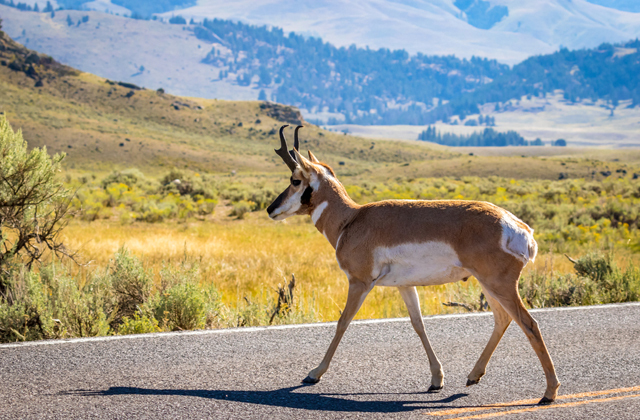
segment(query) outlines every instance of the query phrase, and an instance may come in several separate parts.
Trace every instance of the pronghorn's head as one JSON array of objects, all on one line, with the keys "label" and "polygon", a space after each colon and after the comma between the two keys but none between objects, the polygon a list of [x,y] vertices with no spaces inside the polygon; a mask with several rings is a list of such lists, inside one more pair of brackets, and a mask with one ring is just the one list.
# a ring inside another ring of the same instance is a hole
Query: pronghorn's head
[{"label": "pronghorn's head", "polygon": [[333,172],[325,165],[320,163],[313,154],[309,151],[309,159],[304,158],[299,152],[298,130],[303,126],[296,127],[294,135],[294,148],[289,152],[283,131],[287,124],[280,128],[281,149],[275,151],[284,161],[292,172],[290,180],[290,184],[276,199],[267,209],[270,218],[274,220],[283,220],[292,215],[299,215],[310,214],[314,206],[313,202],[314,192],[317,192],[323,179],[329,174]]}]

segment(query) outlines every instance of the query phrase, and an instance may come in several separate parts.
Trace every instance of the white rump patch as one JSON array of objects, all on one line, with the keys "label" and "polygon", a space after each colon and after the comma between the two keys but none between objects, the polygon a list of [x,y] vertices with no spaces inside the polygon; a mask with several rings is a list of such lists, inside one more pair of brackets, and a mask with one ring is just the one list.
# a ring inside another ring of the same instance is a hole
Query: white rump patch
[{"label": "white rump patch", "polygon": [[311,215],[312,221],[314,225],[316,224],[324,211],[328,206],[328,202],[324,201],[314,209]]},{"label": "white rump patch", "polygon": [[529,261],[534,262],[537,254],[537,244],[533,236],[533,228],[530,232],[518,225],[517,221],[522,222],[511,213],[505,210],[500,222],[502,227],[501,248],[506,252],[514,256],[520,260],[526,265]]},{"label": "white rump patch", "polygon": [[433,241],[432,242],[403,244],[393,247],[379,247],[374,250],[374,265],[371,276],[376,280],[375,284],[379,286],[390,286],[394,287],[407,286],[420,286],[444,284],[461,280],[472,275],[462,265],[455,251],[448,243]]}]

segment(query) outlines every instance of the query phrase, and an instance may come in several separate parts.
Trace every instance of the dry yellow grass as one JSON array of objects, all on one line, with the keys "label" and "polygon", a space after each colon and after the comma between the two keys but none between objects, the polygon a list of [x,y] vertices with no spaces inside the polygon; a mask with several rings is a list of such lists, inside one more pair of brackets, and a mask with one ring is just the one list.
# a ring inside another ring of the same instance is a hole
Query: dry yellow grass
[{"label": "dry yellow grass", "polygon": [[[295,298],[305,306],[305,312],[313,312],[318,321],[332,321],[338,318],[345,302],[348,284],[335,259],[335,252],[325,239],[305,217],[276,223],[268,219],[265,214],[251,213],[247,219],[183,224],[141,224],[125,225],[112,222],[72,223],[64,232],[64,241],[70,248],[82,250],[83,258],[93,263],[82,269],[84,275],[106,267],[115,252],[123,245],[143,259],[146,267],[157,273],[163,265],[179,262],[185,259],[199,261],[204,282],[213,282],[222,293],[224,302],[232,307],[241,304],[246,296],[251,302],[266,305],[276,296],[276,288],[295,274],[297,281]],[[362,319],[408,316],[396,288],[375,288],[356,317]],[[447,308],[441,303],[452,300],[459,293],[480,293],[475,280],[445,286],[423,288],[419,290],[425,314],[460,312],[459,308]]]}]

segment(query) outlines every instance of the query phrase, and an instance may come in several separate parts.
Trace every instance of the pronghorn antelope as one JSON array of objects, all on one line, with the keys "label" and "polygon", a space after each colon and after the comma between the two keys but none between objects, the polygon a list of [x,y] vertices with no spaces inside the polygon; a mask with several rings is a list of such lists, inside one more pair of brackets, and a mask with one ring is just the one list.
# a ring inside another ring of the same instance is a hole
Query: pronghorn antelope
[{"label": "pronghorn antelope", "polygon": [[467,386],[477,384],[485,373],[486,366],[512,319],[520,326],[529,340],[541,363],[548,384],[540,404],[548,404],[555,400],[559,385],[554,366],[536,322],[525,308],[518,294],[518,281],[523,267],[537,256],[537,244],[533,237],[533,229],[509,212],[488,202],[447,200],[438,201],[388,200],[360,206],[351,199],[331,168],[320,162],[309,150],[307,159],[299,153],[298,126],[294,133],[294,149],[289,152],[283,131],[286,125],[280,128],[281,149],[275,150],[292,172],[291,183],[267,209],[272,220],[282,220],[293,215],[310,215],[313,223],[335,249],[337,261],[349,280],[347,302],[338,322],[336,332],[322,361],[302,382],[316,384],[327,370],[340,340],[368,294],[374,286],[397,287],[407,307],[413,327],[420,338],[428,356],[432,378],[429,392],[443,388],[444,378],[442,366],[432,348],[425,332],[416,286],[436,285],[463,280],[473,275],[479,282],[494,314],[495,326],[488,343],[468,377]]}]

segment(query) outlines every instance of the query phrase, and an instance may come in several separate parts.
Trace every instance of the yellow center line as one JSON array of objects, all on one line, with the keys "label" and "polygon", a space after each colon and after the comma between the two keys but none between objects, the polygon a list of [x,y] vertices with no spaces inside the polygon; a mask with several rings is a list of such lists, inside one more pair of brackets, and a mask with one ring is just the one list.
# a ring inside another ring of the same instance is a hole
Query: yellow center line
[{"label": "yellow center line", "polygon": [[[443,416],[490,410],[497,408],[535,404],[540,400],[536,399],[526,399],[528,400],[523,400],[501,403],[490,404],[477,407],[470,407],[453,409],[429,412],[424,414],[432,416]],[[624,393],[640,391],[640,386],[614,389],[599,391],[594,391],[557,396],[557,400],[566,399],[573,399],[598,396],[619,393]],[[560,406],[556,404],[551,406],[552,407]]]},{"label": "yellow center line", "polygon": [[503,416],[513,414],[558,408],[570,407],[594,403],[599,403],[608,402],[630,398],[635,398],[640,397],[640,394],[630,394],[632,395],[627,395],[605,398],[596,399],[579,401],[560,404],[544,405],[500,412],[488,413],[474,415],[462,417],[452,418],[447,420],[464,420],[479,419]]}]

